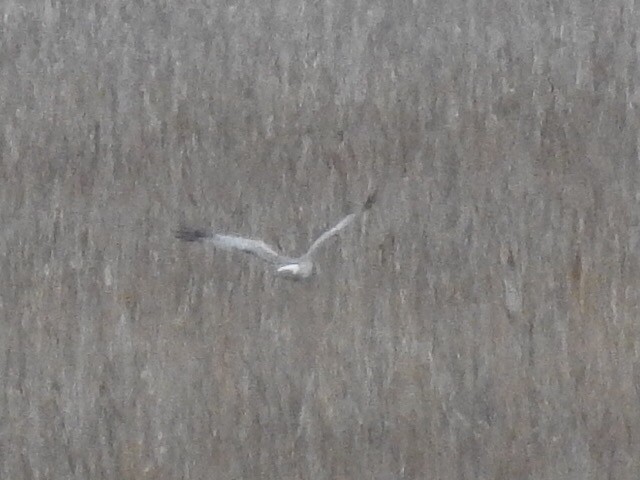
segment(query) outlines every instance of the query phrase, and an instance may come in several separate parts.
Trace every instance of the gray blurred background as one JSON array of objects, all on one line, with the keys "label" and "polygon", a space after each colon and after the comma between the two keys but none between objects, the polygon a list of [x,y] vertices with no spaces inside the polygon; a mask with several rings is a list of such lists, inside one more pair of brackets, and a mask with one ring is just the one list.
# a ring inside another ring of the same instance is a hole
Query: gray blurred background
[{"label": "gray blurred background", "polygon": [[[640,471],[640,379],[639,264],[640,11],[634,2],[456,0],[412,1],[161,1],[141,0],[4,2],[0,7],[0,382],[0,479],[631,479]],[[358,205],[376,185],[379,191],[376,207],[322,251],[314,280],[296,283],[279,279],[259,260],[175,241],[171,229],[184,225],[258,236],[286,251],[301,252],[318,233]]]}]

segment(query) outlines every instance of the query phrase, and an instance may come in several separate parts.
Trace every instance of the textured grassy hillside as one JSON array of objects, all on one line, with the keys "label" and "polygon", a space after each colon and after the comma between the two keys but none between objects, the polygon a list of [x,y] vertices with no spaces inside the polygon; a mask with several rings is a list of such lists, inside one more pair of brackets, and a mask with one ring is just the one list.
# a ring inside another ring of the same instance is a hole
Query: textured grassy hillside
[{"label": "textured grassy hillside", "polygon": [[[636,479],[640,468],[640,187],[640,114],[639,13],[632,2],[444,1],[141,1],[2,1],[0,15],[0,479]],[[303,251],[318,233],[360,204],[377,185],[379,201],[364,219],[322,251],[314,280],[296,283],[280,279],[259,260],[175,241],[171,229],[184,225],[258,236],[286,251]]]}]

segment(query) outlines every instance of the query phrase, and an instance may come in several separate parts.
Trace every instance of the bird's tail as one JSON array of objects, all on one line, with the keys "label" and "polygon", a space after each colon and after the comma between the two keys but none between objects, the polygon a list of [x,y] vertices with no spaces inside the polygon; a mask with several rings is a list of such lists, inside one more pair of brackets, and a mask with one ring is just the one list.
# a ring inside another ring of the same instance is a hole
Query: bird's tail
[{"label": "bird's tail", "polygon": [[179,228],[173,232],[175,237],[176,238],[183,241],[191,242],[202,241],[212,236],[212,232],[208,230],[204,229],[197,229]]}]

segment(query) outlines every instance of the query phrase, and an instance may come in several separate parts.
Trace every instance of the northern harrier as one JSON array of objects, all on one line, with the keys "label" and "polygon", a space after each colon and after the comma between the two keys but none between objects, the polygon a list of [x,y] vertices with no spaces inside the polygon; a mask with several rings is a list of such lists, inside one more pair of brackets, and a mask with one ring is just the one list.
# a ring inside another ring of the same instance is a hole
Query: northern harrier
[{"label": "northern harrier", "polygon": [[314,264],[313,257],[321,245],[352,223],[355,219],[371,208],[375,200],[375,190],[357,211],[348,215],[333,227],[321,234],[312,244],[306,253],[298,257],[290,257],[279,253],[273,248],[261,240],[251,239],[233,235],[218,234],[211,230],[179,228],[175,233],[176,238],[188,242],[206,242],[224,250],[237,250],[254,255],[275,266],[277,275],[293,279],[302,279],[310,277],[314,270]]}]

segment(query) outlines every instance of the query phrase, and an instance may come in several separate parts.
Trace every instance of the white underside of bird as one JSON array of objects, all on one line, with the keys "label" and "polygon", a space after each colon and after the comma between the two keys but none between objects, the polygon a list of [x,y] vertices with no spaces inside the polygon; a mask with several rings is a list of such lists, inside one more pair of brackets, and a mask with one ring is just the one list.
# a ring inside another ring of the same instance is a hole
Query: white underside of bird
[{"label": "white underside of bird", "polygon": [[290,257],[279,253],[273,248],[261,240],[242,237],[234,235],[218,234],[211,230],[180,228],[175,233],[176,238],[189,242],[205,242],[224,250],[237,250],[254,255],[275,266],[277,275],[292,279],[304,279],[310,277],[314,271],[314,263],[313,258],[320,246],[349,225],[358,217],[370,208],[375,201],[375,191],[357,212],[349,214],[334,226],[323,233],[314,241],[306,253],[298,257]]}]

